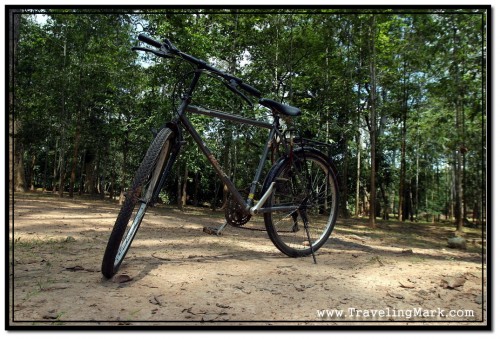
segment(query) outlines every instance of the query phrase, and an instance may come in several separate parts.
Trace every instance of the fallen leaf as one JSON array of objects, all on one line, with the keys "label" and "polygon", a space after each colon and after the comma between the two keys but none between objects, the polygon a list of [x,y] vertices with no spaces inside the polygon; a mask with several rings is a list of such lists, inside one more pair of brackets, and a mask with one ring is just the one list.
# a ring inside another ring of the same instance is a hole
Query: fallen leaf
[{"label": "fallen leaf", "polygon": [[78,265],[70,267],[66,267],[66,270],[73,271],[73,272],[76,271],[80,271],[85,269],[82,266]]},{"label": "fallen leaf", "polygon": [[163,304],[163,300],[159,297],[161,296],[152,296],[149,300],[149,302],[155,305],[157,305],[162,306]]},{"label": "fallen leaf", "polygon": [[43,317],[43,319],[57,319],[58,317],[57,313],[56,315],[56,310],[49,310]]},{"label": "fallen leaf", "polygon": [[466,279],[460,276],[461,277],[446,277],[441,280],[440,286],[444,288],[453,289],[455,289],[464,285],[466,281]]},{"label": "fallen leaf", "polygon": [[391,297],[399,299],[404,299],[404,296],[398,293],[392,292],[388,292],[388,295]]},{"label": "fallen leaf", "polygon": [[118,283],[123,283],[133,280],[133,278],[128,275],[119,275],[113,280]]},{"label": "fallen leaf", "polygon": [[411,289],[415,288],[415,284],[414,284],[410,282],[399,282],[400,286],[401,287]]},{"label": "fallen leaf", "polygon": [[216,306],[222,308],[231,308],[231,306],[224,305],[219,303],[216,303]]},{"label": "fallen leaf", "polygon": [[47,314],[43,316],[43,319],[53,320],[58,318],[58,316],[54,314]]}]

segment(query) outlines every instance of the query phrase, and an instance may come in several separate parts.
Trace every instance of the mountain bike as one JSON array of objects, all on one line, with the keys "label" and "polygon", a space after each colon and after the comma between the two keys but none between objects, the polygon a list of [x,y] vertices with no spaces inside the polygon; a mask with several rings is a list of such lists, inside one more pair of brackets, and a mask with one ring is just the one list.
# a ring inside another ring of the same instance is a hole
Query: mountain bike
[{"label": "mountain bike", "polygon": [[[157,41],[141,33],[137,38],[150,46],[146,47],[133,47],[132,50],[151,53],[162,58],[177,58],[192,64],[194,71],[172,121],[166,123],[157,133],[136,172],[112,230],[103,258],[101,271],[106,278],[110,278],[117,272],[127,253],[148,209],[156,204],[160,193],[184,144],[183,130],[190,135],[229,192],[225,216],[227,225],[242,226],[253,216],[262,214],[266,230],[273,244],[284,254],[291,257],[300,257],[312,255],[316,263],[315,252],[325,244],[333,230],[337,216],[339,196],[336,174],[331,158],[318,149],[325,144],[300,136],[293,135],[280,125],[280,118],[291,118],[301,115],[301,109],[262,97],[261,92],[237,77],[211,66],[206,62],[179,50],[167,39]],[[188,118],[188,113],[203,115],[270,130],[253,178],[246,193],[242,193],[231,180]],[[216,110],[190,105],[201,75],[209,75],[217,78],[231,91],[252,105],[248,95],[258,98],[258,103],[270,111],[272,118],[264,121]],[[280,157],[272,165],[264,180],[262,174],[269,157],[269,152],[272,147],[279,150]]]}]

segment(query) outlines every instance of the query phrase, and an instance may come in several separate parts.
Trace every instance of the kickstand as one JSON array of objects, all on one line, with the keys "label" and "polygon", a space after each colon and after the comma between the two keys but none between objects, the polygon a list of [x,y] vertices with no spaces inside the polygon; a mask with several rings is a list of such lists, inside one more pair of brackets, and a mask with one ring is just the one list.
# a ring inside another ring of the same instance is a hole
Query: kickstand
[{"label": "kickstand", "polygon": [[311,253],[313,258],[314,264],[317,264],[316,256],[315,255],[312,244],[309,231],[309,227],[308,222],[305,226],[306,233],[308,238],[309,246],[310,244]]},{"label": "kickstand", "polygon": [[311,253],[313,258],[314,264],[317,264],[317,262],[311,239],[309,229],[309,223],[307,215],[305,211],[301,210],[299,210],[299,213],[303,221],[304,225],[304,226],[308,240],[309,245],[311,250]]},{"label": "kickstand", "polygon": [[222,234],[223,229],[227,226],[227,222],[222,225],[218,227],[214,227],[206,226],[203,228],[203,232],[208,233],[206,234],[221,236]]}]

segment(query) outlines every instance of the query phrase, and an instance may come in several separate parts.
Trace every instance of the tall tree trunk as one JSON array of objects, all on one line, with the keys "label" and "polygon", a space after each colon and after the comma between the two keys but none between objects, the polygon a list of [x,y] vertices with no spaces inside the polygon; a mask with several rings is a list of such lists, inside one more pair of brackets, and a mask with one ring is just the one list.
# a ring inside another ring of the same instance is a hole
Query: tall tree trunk
[{"label": "tall tree trunk", "polygon": [[59,142],[59,138],[57,138],[56,141],[54,156],[53,168],[52,187],[52,193],[55,194],[57,190],[57,183],[58,165],[57,167],[58,161],[58,153],[59,147],[58,149]]},{"label": "tall tree trunk", "polygon": [[[222,160],[222,167],[226,174],[227,173],[229,177],[232,177],[231,173],[233,172],[231,158],[231,145],[233,141],[232,124],[228,121],[224,121],[223,126],[223,139]],[[229,62],[229,72],[232,74],[236,73],[237,63],[237,37],[239,33],[238,28],[239,21],[238,10],[232,11],[234,19],[232,33],[233,36],[231,50],[232,48],[232,56]],[[223,197],[222,208],[226,208],[228,203],[229,189],[224,185],[223,193]],[[239,104],[239,100],[235,98],[235,99],[231,101],[231,108],[235,113]]]},{"label": "tall tree trunk", "polygon": [[455,171],[455,179],[456,201],[456,208],[455,212],[456,220],[456,231],[463,232],[464,222],[463,223],[464,215],[464,208],[463,185],[462,174],[463,160],[462,155],[457,150],[455,153],[456,162]]},{"label": "tall tree trunk", "polygon": [[[355,217],[357,217],[361,214],[360,211],[360,203],[361,205],[360,196],[360,192],[361,170],[361,161],[362,141],[361,118],[361,111],[363,107],[361,103],[361,85],[358,81],[357,96],[357,100],[358,104],[357,111],[357,125],[356,138],[357,166],[356,183],[355,206]],[[361,69],[361,57],[358,64]]]},{"label": "tall tree trunk", "polygon": [[187,161],[185,166],[184,173],[183,183],[182,194],[182,208],[183,208],[187,205],[188,195],[187,197],[187,192],[188,174],[189,176],[188,169],[188,164]]},{"label": "tall tree trunk", "polygon": [[456,204],[456,230],[462,233],[464,225],[465,211],[463,189],[463,170],[464,166],[463,161],[466,148],[463,142],[465,136],[464,105],[462,77],[460,66],[461,61],[458,59],[457,48],[459,44],[458,28],[456,26],[454,29],[453,39],[454,45],[452,57],[453,58],[452,67],[456,88],[455,115],[455,126],[458,134],[456,143],[457,147],[454,153],[456,167],[455,165]]},{"label": "tall tree trunk", "polygon": [[45,192],[47,187],[47,181],[48,173],[47,175],[48,169],[48,153],[45,149],[44,166],[44,170],[42,188],[42,192]]},{"label": "tall tree trunk", "polygon": [[[122,173],[122,177],[120,185],[120,193],[119,202],[120,206],[124,201],[125,197],[126,184],[127,162],[130,145],[129,136],[130,132],[129,132],[128,128],[126,129],[123,147],[122,151],[123,153]],[[130,115],[126,117],[126,125],[129,126],[131,121],[131,117]]]},{"label": "tall tree trunk", "polygon": [[85,148],[82,153],[81,161],[80,166],[80,178],[78,191],[78,195],[81,196],[82,195],[84,191],[85,173],[85,159],[87,151]]},{"label": "tall tree trunk", "polygon": [[78,155],[80,143],[81,134],[81,130],[82,102],[82,97],[81,99],[82,91],[82,85],[81,81],[82,77],[82,68],[80,68],[79,79],[79,91],[80,95],[79,99],[76,123],[75,126],[76,131],[75,132],[75,138],[74,140],[73,151],[71,169],[69,189],[69,193],[68,194],[71,199],[74,194],[74,187],[76,180],[76,175],[78,160]]},{"label": "tall tree trunk", "polygon": [[33,154],[30,168],[30,190],[35,191],[36,182],[35,181],[35,172],[36,160],[36,156],[37,155]]},{"label": "tall tree trunk", "polygon": [[14,10],[9,10],[10,22],[11,24],[9,28],[9,133],[9,145],[11,146],[9,149],[9,176],[12,181],[12,186],[9,185],[9,189],[23,192],[27,190],[27,186],[25,176],[25,172],[23,155],[24,151],[23,146],[17,137],[17,135],[21,127],[19,119],[16,119],[14,112],[14,103],[15,105],[14,97],[16,61],[16,54],[18,47],[21,19],[20,14],[14,14]]},{"label": "tall tree trunk", "polygon": [[405,221],[405,213],[403,213],[405,203],[406,192],[407,188],[406,181],[406,149],[407,127],[407,116],[408,110],[407,99],[406,72],[406,63],[404,63],[403,68],[403,93],[401,101],[402,120],[401,141],[401,153],[400,172],[399,195],[399,202],[398,217],[399,221]]},{"label": "tall tree trunk", "polygon": [[188,159],[186,159],[184,166],[184,172],[182,177],[180,174],[180,165],[178,168],[178,208],[182,211],[184,210],[184,206],[186,206],[187,198],[187,192],[188,170]]},{"label": "tall tree trunk", "polygon": [[194,206],[199,206],[199,193],[200,177],[200,173],[197,171],[196,171],[194,179],[194,191],[193,202]]},{"label": "tall tree trunk", "polygon": [[[65,93],[66,87],[66,82],[64,77],[63,80],[63,84],[61,92],[61,144],[59,164],[60,169],[59,176],[59,196],[63,197],[65,179],[66,177],[66,161],[65,157],[66,137],[66,125],[67,121],[66,112],[66,97]],[[64,48],[63,53],[63,67],[62,74],[65,74],[66,64],[67,42],[65,38],[63,48]]]},{"label": "tall tree trunk", "polygon": [[371,41],[370,74],[371,81],[370,88],[370,101],[371,105],[370,124],[370,139],[371,149],[370,148],[371,159],[370,194],[370,212],[369,223],[370,227],[376,227],[376,173],[377,169],[376,162],[376,93],[376,67],[375,63],[376,59],[376,55],[375,42],[376,36],[375,32],[376,28],[375,15],[372,15],[371,22]]},{"label": "tall tree trunk", "polygon": [[[58,193],[59,197],[63,197],[65,179],[66,177],[66,169],[65,156],[62,148],[60,152],[59,165],[59,182]],[[65,143],[63,141],[61,145],[63,149],[65,147]]]},{"label": "tall tree trunk", "polygon": [[403,125],[401,133],[401,156],[400,171],[399,194],[399,201],[398,216],[400,222],[405,220],[403,211],[404,207],[405,200],[406,182],[406,127],[406,112],[404,109],[403,114]]},{"label": "tall tree trunk", "polygon": [[182,199],[182,178],[180,172],[181,165],[180,162],[178,167],[177,165],[177,176],[178,180],[177,181],[177,205],[178,209],[182,211],[183,210]]},{"label": "tall tree trunk", "polygon": [[74,187],[76,180],[76,175],[78,160],[78,155],[80,142],[81,134],[80,127],[78,127],[79,123],[78,121],[74,144],[72,159],[72,162],[70,178],[69,193],[69,197],[72,198],[74,194]]},{"label": "tall tree trunk", "polygon": [[357,165],[356,184],[355,213],[355,217],[358,217],[360,214],[360,188],[361,166],[361,149],[362,151],[361,136],[359,132],[356,138],[357,138]]}]

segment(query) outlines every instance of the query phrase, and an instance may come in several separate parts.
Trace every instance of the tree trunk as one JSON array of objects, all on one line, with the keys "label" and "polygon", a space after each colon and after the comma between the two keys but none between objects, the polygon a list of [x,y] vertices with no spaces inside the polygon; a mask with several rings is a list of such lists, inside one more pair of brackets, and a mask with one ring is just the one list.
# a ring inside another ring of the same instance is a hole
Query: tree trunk
[{"label": "tree trunk", "polygon": [[355,211],[355,217],[358,217],[360,214],[360,187],[361,165],[361,151],[362,147],[361,142],[361,137],[360,133],[358,133],[357,138],[357,165],[356,186],[356,190]]},{"label": "tree trunk", "polygon": [[[78,160],[78,155],[80,143],[81,133],[81,127],[82,121],[81,123],[82,109],[82,100],[80,95],[78,106],[77,117],[75,127],[75,135],[72,159],[70,179],[69,190],[69,197],[72,198],[74,194],[74,187],[76,180],[76,175]],[[78,90],[81,95],[82,93],[82,85],[81,81],[82,77],[82,68],[80,68],[79,79],[79,86]]]},{"label": "tree trunk", "polygon": [[30,177],[29,175],[30,183],[30,189],[31,191],[35,191],[35,184],[36,186],[35,179],[35,173],[36,159],[36,155],[32,155],[32,157],[30,169]]},{"label": "tree trunk", "polygon": [[52,186],[52,190],[53,194],[55,194],[57,190],[57,183],[58,165],[57,167],[58,159],[58,155],[57,153],[59,149],[58,147],[59,143],[59,139],[56,139],[56,142],[54,156],[53,169]]},{"label": "tree trunk", "polygon": [[199,193],[200,175],[198,171],[195,173],[194,182],[194,191],[193,202],[194,206],[198,206],[199,204]]},{"label": "tree trunk", "polygon": [[[66,122],[67,119],[66,114],[66,97],[65,93],[66,87],[66,82],[64,77],[63,82],[61,93],[61,144],[59,164],[60,168],[59,179],[59,196],[63,197],[65,179],[66,175],[65,150],[66,144],[65,146]],[[63,65],[62,74],[65,74],[66,63],[67,42],[65,38],[63,48]]]},{"label": "tree trunk", "polygon": [[457,228],[456,226],[456,231],[463,232],[464,222],[463,224],[464,214],[463,194],[462,171],[462,156],[459,152],[455,152],[456,161],[455,172],[455,179],[456,201],[456,207],[455,214],[456,222]]},{"label": "tree trunk", "polygon": [[360,126],[361,116],[361,111],[363,108],[361,104],[361,85],[362,84],[358,83],[357,96],[358,105],[357,110],[358,115],[357,116],[357,132],[356,136],[357,152],[357,163],[356,186],[356,192],[355,213],[355,217],[357,217],[361,214],[360,211],[360,189],[361,167],[361,162],[362,140],[362,131]]},{"label": "tree trunk", "polygon": [[188,196],[187,193],[188,174],[188,163],[186,163],[184,173],[183,185],[182,194],[182,205],[183,207],[187,205]]},{"label": "tree trunk", "polygon": [[[403,96],[401,100],[402,119],[401,142],[401,155],[400,172],[399,195],[399,202],[398,217],[399,221],[405,221],[405,213],[403,213],[405,203],[406,191],[406,148],[407,126],[407,113],[408,109],[407,102],[406,74],[404,70],[403,75]],[[404,64],[404,68],[407,66]]]},{"label": "tree trunk", "polygon": [[[65,163],[65,159],[63,150],[62,148],[60,152],[59,165],[59,182],[58,193],[59,197],[63,197],[65,178],[66,174]],[[64,141],[61,145],[63,149],[65,145]]]},{"label": "tree trunk", "polygon": [[81,196],[84,191],[84,186],[85,174],[84,176],[85,170],[85,158],[87,151],[85,148],[82,153],[81,162],[79,165],[80,165],[80,178],[79,182],[78,195]]},{"label": "tree trunk", "polygon": [[78,160],[78,156],[80,140],[81,134],[79,126],[78,128],[79,123],[78,121],[77,125],[77,129],[75,137],[72,161],[69,189],[69,197],[72,198],[74,194],[74,187],[76,180],[76,175]]},{"label": "tree trunk", "polygon": [[178,192],[178,198],[177,202],[178,204],[178,208],[182,211],[183,211],[185,206],[186,206],[187,200],[187,193],[188,171],[188,159],[186,159],[184,166],[184,171],[183,176],[181,176],[180,171],[181,166],[178,167],[178,188],[177,186]]},{"label": "tree trunk", "polygon": [[24,192],[27,190],[27,186],[25,176],[24,162],[23,155],[24,151],[23,146],[17,137],[17,133],[21,128],[20,121],[15,116],[14,111],[14,98],[16,59],[16,54],[19,40],[20,26],[20,14],[14,14],[14,10],[9,10],[9,14],[12,20],[9,29],[9,105],[9,145],[12,145],[9,149],[9,176],[12,181],[12,186],[9,186],[16,192]]},{"label": "tree trunk", "polygon": [[[406,149],[406,136],[402,136],[401,149],[401,157],[400,172],[399,195],[399,200],[398,217],[399,221],[404,221],[405,219],[403,211],[405,202],[405,198],[406,184],[405,180],[406,174],[406,163],[405,159]],[[403,130],[402,134],[406,135],[406,118],[403,124]]]},{"label": "tree trunk", "polygon": [[371,46],[370,69],[370,76],[371,80],[370,89],[370,97],[371,109],[370,120],[371,124],[370,131],[370,141],[371,147],[370,151],[371,155],[371,165],[370,188],[370,212],[369,223],[370,227],[376,227],[376,173],[377,169],[376,162],[376,70],[375,61],[376,59],[375,42],[376,37],[375,32],[376,26],[375,15],[372,15],[371,22]]},{"label": "tree trunk", "polygon": [[177,165],[177,203],[178,209],[182,211],[183,210],[182,199],[182,178],[180,172],[180,162],[178,167]]},{"label": "tree trunk", "polygon": [[48,166],[48,153],[45,149],[44,165],[44,169],[43,172],[44,172],[43,176],[42,191],[43,192],[45,192],[47,188],[47,180],[48,174],[47,176]]},{"label": "tree trunk", "polygon": [[453,36],[454,46],[452,57],[453,59],[452,67],[456,88],[457,95],[455,103],[455,126],[458,133],[458,137],[456,143],[457,147],[454,153],[456,167],[455,165],[456,204],[456,223],[458,232],[463,232],[465,212],[463,189],[463,155],[466,149],[463,141],[465,137],[464,118],[464,106],[462,76],[460,68],[460,61],[457,53],[458,41],[459,37],[457,27],[455,27]]},{"label": "tree trunk", "polygon": [[[129,132],[128,128],[126,129],[123,147],[123,153],[122,174],[122,179],[120,185],[120,193],[119,202],[120,206],[124,201],[125,197],[126,184],[127,162],[130,145],[129,138]],[[130,126],[131,116],[127,116],[126,121],[127,126]]]}]

